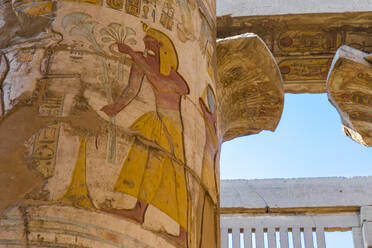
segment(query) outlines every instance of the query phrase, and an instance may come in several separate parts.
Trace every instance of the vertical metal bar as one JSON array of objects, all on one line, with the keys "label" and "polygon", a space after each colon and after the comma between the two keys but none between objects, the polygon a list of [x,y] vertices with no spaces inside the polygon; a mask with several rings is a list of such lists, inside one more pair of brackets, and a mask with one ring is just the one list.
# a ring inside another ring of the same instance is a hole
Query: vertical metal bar
[{"label": "vertical metal bar", "polygon": [[280,247],[283,248],[288,248],[289,244],[288,243],[288,228],[286,227],[281,227],[280,230]]},{"label": "vertical metal bar", "polygon": [[228,229],[226,228],[221,228],[221,248],[228,248]]},{"label": "vertical metal bar", "polygon": [[317,227],[316,230],[317,246],[319,248],[326,248],[325,238],[324,231],[324,227]]}]

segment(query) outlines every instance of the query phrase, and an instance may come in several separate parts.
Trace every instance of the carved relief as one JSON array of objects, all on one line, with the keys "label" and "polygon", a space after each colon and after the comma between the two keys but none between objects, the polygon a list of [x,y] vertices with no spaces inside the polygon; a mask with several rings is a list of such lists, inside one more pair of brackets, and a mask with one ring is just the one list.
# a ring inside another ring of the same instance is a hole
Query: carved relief
[{"label": "carved relief", "polygon": [[[30,189],[22,203],[27,209],[30,201],[37,210],[41,204],[54,213],[62,214],[59,219],[86,222],[87,216],[103,216],[107,221],[99,222],[97,226],[116,222],[111,227],[132,226],[119,231],[124,235],[106,232],[98,233],[99,239],[93,246],[100,246],[100,242],[134,247],[140,243],[144,246],[170,248],[207,246],[218,243],[218,223],[215,215],[218,211],[218,154],[219,144],[214,79],[215,48],[213,34],[206,18],[201,16],[197,1],[184,0],[168,1],[147,0],[139,1],[119,1],[68,0],[64,1],[39,1],[53,3],[53,24],[48,29],[48,38],[54,42],[26,46],[22,49],[16,48],[10,52],[12,76],[18,65],[20,71],[28,70],[40,72],[34,81],[35,86],[23,91],[22,87],[14,87],[15,92],[27,93],[14,99],[14,112],[28,108],[35,116],[29,121],[39,123],[27,133],[21,143],[28,155],[20,158],[43,179],[38,187]],[[59,235],[69,235],[64,227],[51,228],[40,223],[36,225],[48,229],[48,233],[40,235],[40,240],[48,240],[49,233],[58,236],[58,240],[47,241],[51,244],[71,243],[59,239]],[[204,144],[204,135],[193,141],[196,132],[189,132],[195,120],[203,124],[200,128],[213,142],[211,151],[209,140]],[[208,27],[200,41],[188,42],[196,39],[202,19]],[[188,63],[190,56],[184,48],[196,49],[192,56],[194,61],[201,61],[200,68]],[[0,56],[0,76],[7,74],[6,55]],[[185,154],[198,150],[193,143],[200,144],[200,152],[194,154],[201,158],[193,164],[195,158],[187,158]],[[185,100],[192,104],[193,112],[187,114],[182,104]],[[190,242],[198,227],[199,243]],[[192,223],[192,216],[198,216],[198,221],[203,221],[204,225]],[[199,102],[204,89],[198,82],[210,84]],[[39,9],[38,16],[47,16],[47,10]],[[3,88],[10,96],[12,88],[6,84]],[[5,116],[5,122],[0,121],[0,134],[4,123],[11,122]],[[46,211],[39,214],[47,223],[49,216],[45,216]],[[79,243],[92,248],[92,243]],[[144,237],[152,237],[152,240],[139,240]],[[75,213],[67,216],[66,211]],[[202,206],[196,210],[199,201]],[[64,209],[56,212],[50,209]],[[140,21],[150,23],[150,27]],[[195,184],[190,188],[190,180]],[[38,6],[37,0],[33,7]]]},{"label": "carved relief", "polygon": [[[188,94],[188,85],[177,72],[178,64],[178,55],[171,40],[163,33],[155,29],[144,27],[146,35],[144,39],[145,47],[155,53],[155,57],[150,56],[139,58],[131,48],[123,43],[119,45],[119,51],[132,57],[134,63],[131,68],[129,86],[125,89],[117,102],[106,106],[102,109],[108,116],[115,116],[136,96],[127,92],[138,92],[145,76],[154,87],[155,92],[156,112],[149,112],[141,116],[129,127],[138,134],[123,164],[122,169],[115,185],[115,191],[131,195],[141,200],[137,205],[141,209],[145,209],[151,204],[163,211],[180,224],[182,228],[187,229],[187,190],[184,165],[185,161],[183,143],[182,124],[179,107],[181,96]],[[160,56],[160,64],[154,64],[156,56]],[[172,89],[169,85],[171,79],[176,88]],[[130,212],[122,210],[122,214],[130,216]],[[149,72],[139,69],[150,66]],[[155,73],[159,74],[157,78],[151,75]],[[140,215],[137,220],[144,220]],[[164,105],[166,101],[168,106]]]},{"label": "carved relief", "polygon": [[176,0],[176,2],[180,11],[181,18],[181,22],[177,24],[177,31],[178,37],[180,41],[185,42],[188,40],[193,40],[195,39],[194,28],[194,23],[192,17],[192,12],[193,6],[190,6],[189,1],[185,0]]},{"label": "carved relief", "polygon": [[284,80],[288,81],[311,80],[326,80],[328,73],[328,69],[332,62],[332,58],[314,58],[308,59],[305,58],[301,59],[286,59],[279,62],[279,68]]},{"label": "carved relief", "polygon": [[14,1],[13,2],[13,6],[17,12],[18,11],[19,11],[29,16],[36,17],[45,17],[49,18],[52,17],[52,14],[54,3],[52,0],[38,0],[34,1],[30,0],[16,0]]},{"label": "carved relief", "polygon": [[161,12],[160,22],[163,26],[164,27],[169,30],[173,30],[172,29],[174,22],[174,10],[173,6],[172,1],[166,1],[163,3],[162,14]]},{"label": "carved relief", "polygon": [[58,123],[54,123],[56,124],[51,124],[46,127],[42,128],[35,136],[34,145],[32,154],[32,158],[35,168],[44,178],[48,178],[53,176],[54,168],[56,160],[57,146],[58,145],[59,131],[60,127]]},{"label": "carved relief", "polygon": [[140,13],[141,9],[141,1],[143,0],[126,0],[125,8],[126,12],[127,13],[134,16],[138,17]]},{"label": "carved relief", "polygon": [[336,53],[328,79],[327,84],[328,96],[330,101],[336,108],[341,116],[345,134],[357,142],[367,146],[372,146],[372,65],[363,59],[367,54],[347,46],[342,46]]},{"label": "carved relief", "polygon": [[107,5],[114,9],[122,10],[120,9],[122,9],[124,4],[124,0],[107,0],[106,3],[107,1]]},{"label": "carved relief", "polygon": [[352,47],[365,52],[372,53],[372,48],[371,33],[369,32],[348,32],[347,34],[346,32],[345,44]]},{"label": "carved relief", "polygon": [[200,188],[197,220],[193,221],[199,221],[201,226],[200,235],[201,243],[201,247],[208,247],[209,245],[216,246],[217,244],[217,234],[218,230],[216,229],[215,212],[218,208],[219,202],[219,194],[217,185],[219,176],[216,172],[216,168],[218,161],[218,155],[220,144],[217,133],[217,108],[215,99],[215,95],[211,86],[209,84],[206,89],[206,95],[207,105],[203,99],[199,99],[199,104],[202,111],[205,124],[206,139],[203,156],[202,165],[202,172],[201,179],[204,187]]},{"label": "carved relief", "polygon": [[61,116],[63,108],[63,104],[64,96],[63,94],[49,93],[47,93],[43,98],[41,103],[39,106],[39,112],[40,116],[49,117],[57,117]]},{"label": "carved relief", "polygon": [[[366,52],[372,52],[372,46],[371,39],[372,33],[369,22],[372,17],[371,12],[353,13],[302,14],[288,15],[262,16],[233,17],[227,16],[217,17],[218,37],[221,38],[236,35],[247,32],[255,33],[260,36],[268,46],[280,65],[284,81],[284,87],[286,92],[295,93],[322,93],[326,92],[325,82],[327,73],[331,65],[326,59],[331,60],[337,49],[342,45],[348,45]],[[308,75],[309,73],[314,73],[314,77]]]},{"label": "carved relief", "polygon": [[[261,39],[255,35],[251,34],[242,35],[220,40],[217,44],[218,71],[219,81],[217,90],[219,101],[222,130],[224,134],[224,140],[228,140],[238,136],[258,133],[263,130],[275,130],[280,119],[283,107],[284,97],[282,80],[276,63],[270,52]],[[246,54],[254,54],[254,56],[246,56]]]},{"label": "carved relief", "polygon": [[69,1],[79,3],[86,3],[96,5],[102,5],[102,0],[62,0],[65,1]]},{"label": "carved relief", "polygon": [[309,53],[314,52],[331,51],[335,51],[340,46],[341,42],[341,38],[342,38],[340,33],[317,32],[309,31],[300,31],[294,30],[292,31],[287,31],[279,35],[279,40],[278,45],[281,50],[285,52]]},{"label": "carved relief", "polygon": [[58,201],[59,201],[65,204],[70,204],[78,207],[93,208],[93,204],[91,198],[90,198],[86,180],[86,149],[87,137],[80,137],[80,144],[76,161],[71,181],[69,186],[67,190],[64,194]]}]

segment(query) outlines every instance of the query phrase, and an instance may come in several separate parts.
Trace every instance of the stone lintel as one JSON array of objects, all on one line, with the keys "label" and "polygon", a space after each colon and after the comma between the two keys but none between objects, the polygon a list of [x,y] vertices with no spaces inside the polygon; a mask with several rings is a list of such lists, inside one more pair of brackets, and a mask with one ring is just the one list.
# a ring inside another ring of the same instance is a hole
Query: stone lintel
[{"label": "stone lintel", "polygon": [[364,58],[367,54],[353,48],[347,46],[343,46],[338,49],[332,64],[327,82],[327,88],[329,101],[336,107],[341,117],[343,125],[343,130],[345,134],[357,142],[366,146],[372,146],[372,64],[367,62]]},{"label": "stone lintel", "polygon": [[254,34],[247,33],[242,35],[219,40],[218,39],[217,46],[218,81],[217,92],[220,105],[221,129],[225,141],[241,136],[260,133],[263,130],[269,130],[274,131],[281,117],[283,108],[284,98],[283,82],[277,65],[273,56],[261,38]]},{"label": "stone lintel", "polygon": [[292,93],[326,93],[326,87],[325,86],[328,73],[334,54],[341,45],[348,45],[368,53],[372,53],[372,30],[371,26],[372,12],[356,12],[348,13],[327,13],[305,14],[278,15],[256,16],[245,16],[233,17],[229,15],[217,17],[217,37],[222,38],[249,32],[255,33],[261,37],[270,49],[277,61],[283,77],[285,92]]}]

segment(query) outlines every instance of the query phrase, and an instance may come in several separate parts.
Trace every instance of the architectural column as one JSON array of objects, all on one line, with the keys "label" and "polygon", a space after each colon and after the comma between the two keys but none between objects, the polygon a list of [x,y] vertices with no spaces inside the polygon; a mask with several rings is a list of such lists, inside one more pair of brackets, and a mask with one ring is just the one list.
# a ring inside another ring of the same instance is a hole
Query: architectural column
[{"label": "architectural column", "polygon": [[219,203],[219,154],[221,137],[217,120],[215,38],[215,0],[5,0],[0,7],[0,83],[1,87],[0,116],[0,247],[142,247],[171,248],[175,247],[204,248],[218,247],[219,239],[218,209]]},{"label": "architectural column", "polygon": [[372,63],[368,62],[368,54],[353,48],[346,46],[341,46],[334,57],[327,81],[327,88],[329,101],[334,105],[341,117],[343,128],[343,132],[349,137],[355,141],[366,146],[372,146]]},{"label": "architectural column", "polygon": [[276,61],[269,49],[260,37],[251,33],[244,34],[217,40],[217,45],[218,83],[217,89],[219,105],[221,130],[224,141],[243,136],[257,134],[264,130],[275,131],[282,114],[284,102],[284,92],[283,81]]}]

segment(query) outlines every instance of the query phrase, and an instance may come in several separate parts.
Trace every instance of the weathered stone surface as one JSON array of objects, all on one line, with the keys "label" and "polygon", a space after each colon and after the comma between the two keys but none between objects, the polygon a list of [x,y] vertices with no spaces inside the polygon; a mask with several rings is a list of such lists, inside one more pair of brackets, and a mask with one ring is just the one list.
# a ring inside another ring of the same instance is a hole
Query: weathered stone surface
[{"label": "weathered stone surface", "polygon": [[335,106],[341,117],[343,126],[343,130],[345,134],[357,142],[367,146],[372,146],[372,64],[367,62],[364,58],[367,54],[353,48],[346,46],[342,46],[338,50],[332,63],[332,67],[328,76],[327,87],[329,101]]},{"label": "weathered stone surface", "polygon": [[352,13],[346,12],[344,13],[323,13],[309,14],[275,15],[239,16],[234,17],[227,15],[218,17],[217,22],[217,37],[222,38],[249,32],[255,33],[261,37],[270,49],[276,59],[281,71],[283,77],[285,92],[294,93],[326,93],[326,81],[329,69],[331,65],[333,56],[340,45],[348,45],[366,52],[372,53],[372,28],[370,20],[372,19],[372,12],[364,12]]},{"label": "weathered stone surface", "polygon": [[245,135],[256,134],[264,130],[269,130],[274,131],[280,120],[283,108],[284,99],[283,82],[277,65],[273,56],[265,44],[256,34],[246,34],[219,40],[217,44],[218,85],[217,89],[219,105],[220,105],[221,129],[224,140],[228,140]]},{"label": "weathered stone surface", "polygon": [[[19,43],[24,42],[36,36],[44,31],[50,26],[52,19],[52,12],[50,11],[53,7],[54,3],[51,1],[39,1],[41,6],[42,4],[45,9],[43,14],[37,15],[31,13],[27,13],[27,6],[18,0],[3,0],[0,4],[0,14],[1,18],[0,29],[0,49],[3,49],[15,44],[15,43]],[[26,11],[21,10],[26,8]]]},{"label": "weathered stone surface", "polygon": [[[24,247],[42,246],[55,247],[130,247],[204,248],[218,245],[219,171],[219,151],[221,140],[217,115],[219,107],[216,98],[216,55],[215,0],[177,1],[125,0],[4,0],[0,5],[0,138],[0,246],[16,245]],[[9,223],[15,227],[9,232]]]},{"label": "weathered stone surface", "polygon": [[331,13],[354,12],[372,10],[372,2],[367,0],[339,0],[335,2],[331,0],[311,0],[307,1],[289,0],[236,0],[232,1],[224,0],[217,0],[217,15],[219,16],[231,14],[233,16],[250,16],[267,15],[290,14],[313,13]]},{"label": "weathered stone surface", "polygon": [[236,210],[259,209],[263,209],[267,208],[274,209],[335,207],[357,207],[372,205],[372,177],[354,177],[350,178],[338,177],[331,177],[329,178],[302,178],[280,179],[237,180],[221,180],[221,210],[225,212]]}]

